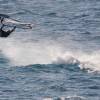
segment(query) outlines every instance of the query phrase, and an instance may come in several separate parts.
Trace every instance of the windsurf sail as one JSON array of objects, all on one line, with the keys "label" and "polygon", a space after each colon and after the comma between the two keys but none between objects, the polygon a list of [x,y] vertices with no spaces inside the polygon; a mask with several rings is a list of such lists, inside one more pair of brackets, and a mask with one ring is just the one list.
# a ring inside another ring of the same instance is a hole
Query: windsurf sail
[{"label": "windsurf sail", "polygon": [[28,29],[32,29],[32,24],[30,23],[24,23],[14,19],[10,18],[8,15],[0,14],[0,18],[2,19],[3,18],[2,24],[9,27],[13,27],[16,26],[16,28]]}]

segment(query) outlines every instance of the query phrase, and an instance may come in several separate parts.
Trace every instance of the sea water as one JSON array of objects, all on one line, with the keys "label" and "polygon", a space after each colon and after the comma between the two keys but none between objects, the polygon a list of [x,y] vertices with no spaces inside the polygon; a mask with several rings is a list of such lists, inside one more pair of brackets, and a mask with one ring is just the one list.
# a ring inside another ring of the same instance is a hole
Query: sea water
[{"label": "sea water", "polygon": [[0,38],[0,100],[100,100],[100,1],[98,0],[0,0],[0,13],[9,15],[13,18],[21,21],[30,23],[34,24],[33,29],[31,30],[16,29],[16,31],[11,34],[8,38]]}]

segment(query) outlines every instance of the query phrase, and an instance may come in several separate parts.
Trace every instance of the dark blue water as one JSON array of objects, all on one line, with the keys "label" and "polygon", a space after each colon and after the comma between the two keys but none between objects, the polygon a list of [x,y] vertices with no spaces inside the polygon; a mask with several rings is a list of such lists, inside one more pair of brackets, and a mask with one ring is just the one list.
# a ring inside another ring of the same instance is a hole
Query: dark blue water
[{"label": "dark blue water", "polygon": [[100,1],[98,0],[0,0],[0,13],[8,14],[13,18],[24,22],[28,22],[34,24],[33,29],[29,30],[18,29],[12,34],[7,38],[0,38],[0,100],[59,100],[62,98],[61,100],[73,100],[100,100]]}]

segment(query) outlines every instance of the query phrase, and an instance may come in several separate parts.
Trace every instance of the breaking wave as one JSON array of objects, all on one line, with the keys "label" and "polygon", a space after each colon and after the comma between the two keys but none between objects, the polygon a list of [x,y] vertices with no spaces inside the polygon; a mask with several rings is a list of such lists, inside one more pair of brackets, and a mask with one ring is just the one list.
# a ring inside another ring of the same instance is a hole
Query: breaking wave
[{"label": "breaking wave", "polygon": [[43,43],[41,43],[37,42],[39,43],[29,42],[22,42],[17,40],[17,41],[10,38],[6,39],[0,39],[0,48],[1,52],[4,56],[8,58],[11,64],[19,66],[22,65],[26,66],[24,65],[39,64],[73,64],[71,65],[76,64],[82,69],[89,69],[91,71],[100,71],[100,51],[92,52],[91,53],[79,51],[71,51],[65,50],[62,48],[58,46],[60,45],[54,44],[48,44],[50,45]]},{"label": "breaking wave", "polygon": [[57,97],[53,98],[49,97],[42,99],[45,100],[88,100],[84,97],[80,96],[68,96],[66,97]]}]

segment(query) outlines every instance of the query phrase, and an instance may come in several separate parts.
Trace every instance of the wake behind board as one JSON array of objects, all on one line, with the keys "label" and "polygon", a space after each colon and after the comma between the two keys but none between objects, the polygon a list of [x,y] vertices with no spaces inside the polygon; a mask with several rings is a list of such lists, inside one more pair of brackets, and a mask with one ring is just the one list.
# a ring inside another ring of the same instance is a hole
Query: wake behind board
[{"label": "wake behind board", "polygon": [[28,23],[24,23],[14,19],[10,18],[10,16],[4,14],[0,14],[0,20],[2,20],[3,18],[2,24],[9,27],[13,27],[16,26],[16,28],[28,29],[32,29],[32,24]]}]

